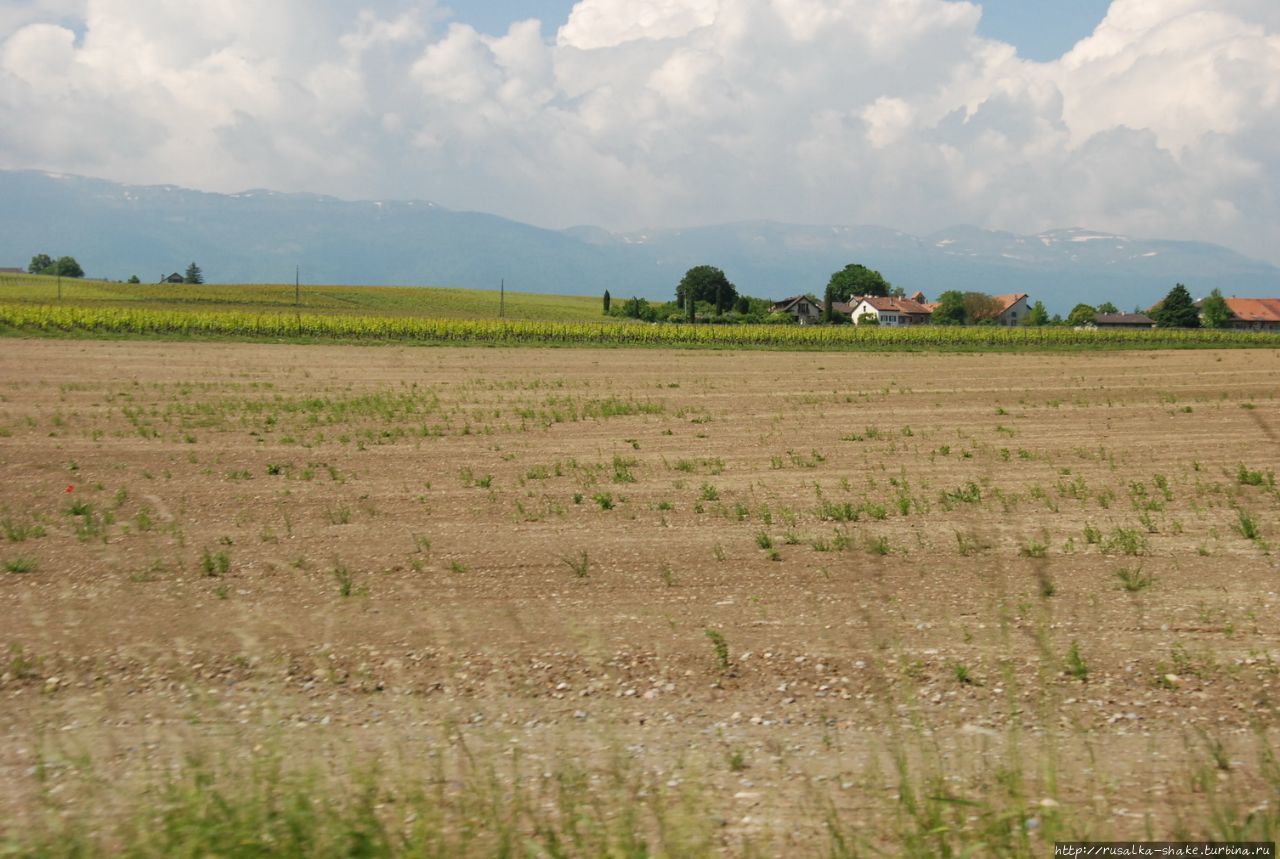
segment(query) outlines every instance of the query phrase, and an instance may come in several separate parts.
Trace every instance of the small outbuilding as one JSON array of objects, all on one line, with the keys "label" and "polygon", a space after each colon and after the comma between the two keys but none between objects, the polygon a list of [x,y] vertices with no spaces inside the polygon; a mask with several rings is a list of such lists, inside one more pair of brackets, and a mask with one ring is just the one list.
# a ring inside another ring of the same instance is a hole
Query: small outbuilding
[{"label": "small outbuilding", "polygon": [[158,283],[180,284],[185,282],[185,278],[180,274],[176,272],[162,277]]},{"label": "small outbuilding", "polygon": [[1125,313],[1107,314],[1099,313],[1094,316],[1094,327],[1112,329],[1122,328],[1133,329],[1147,329],[1155,327],[1155,320],[1143,313]]}]

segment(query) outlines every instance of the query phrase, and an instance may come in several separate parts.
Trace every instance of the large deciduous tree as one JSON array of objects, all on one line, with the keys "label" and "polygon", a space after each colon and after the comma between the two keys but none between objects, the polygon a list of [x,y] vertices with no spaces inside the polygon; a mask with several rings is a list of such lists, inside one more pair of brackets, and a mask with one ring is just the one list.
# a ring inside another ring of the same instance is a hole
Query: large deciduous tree
[{"label": "large deciduous tree", "polygon": [[1079,303],[1072,310],[1067,318],[1067,324],[1076,327],[1081,327],[1090,325],[1094,323],[1098,312],[1096,308],[1087,304]]},{"label": "large deciduous tree", "polygon": [[722,314],[737,300],[737,290],[721,269],[708,265],[701,265],[690,269],[681,280],[676,289],[676,303],[682,307],[688,307],[690,294],[694,302],[703,302],[713,304],[717,314]]},{"label": "large deciduous tree", "polygon": [[1229,327],[1233,315],[1220,290],[1215,288],[1201,303],[1200,312],[1202,325],[1207,328],[1220,329]]},{"label": "large deciduous tree", "polygon": [[947,325],[963,325],[966,321],[964,294],[955,290],[951,290],[942,293],[939,297],[938,304],[931,317],[932,324]]},{"label": "large deciduous tree", "polygon": [[978,292],[964,292],[963,297],[963,303],[965,311],[965,324],[977,324],[986,321],[994,321],[999,317],[1002,306],[995,298],[987,294]]},{"label": "large deciduous tree", "polygon": [[63,277],[74,278],[83,278],[85,274],[83,269],[76,259],[70,256],[63,256],[54,262],[52,273]]},{"label": "large deciduous tree", "polygon": [[889,296],[892,288],[889,282],[877,271],[860,264],[852,263],[832,275],[828,285],[835,301],[848,302],[855,296]]}]

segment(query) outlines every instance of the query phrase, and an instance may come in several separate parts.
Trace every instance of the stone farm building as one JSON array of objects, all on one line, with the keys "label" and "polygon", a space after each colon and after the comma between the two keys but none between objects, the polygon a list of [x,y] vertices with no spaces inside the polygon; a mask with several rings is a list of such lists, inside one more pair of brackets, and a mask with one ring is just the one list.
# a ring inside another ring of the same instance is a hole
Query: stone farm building
[{"label": "stone farm building", "polygon": [[1245,330],[1280,331],[1280,298],[1233,298],[1224,299],[1232,315],[1229,325],[1232,329]]}]

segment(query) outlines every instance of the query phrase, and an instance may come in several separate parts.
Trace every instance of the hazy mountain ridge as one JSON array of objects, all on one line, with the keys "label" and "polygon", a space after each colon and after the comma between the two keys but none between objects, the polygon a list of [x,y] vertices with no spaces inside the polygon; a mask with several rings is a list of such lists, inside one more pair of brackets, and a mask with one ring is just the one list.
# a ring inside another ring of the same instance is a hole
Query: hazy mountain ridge
[{"label": "hazy mountain ridge", "polygon": [[298,264],[306,281],[316,283],[422,284],[494,289],[504,278],[509,288],[532,292],[631,295],[667,300],[685,269],[704,262],[722,267],[743,293],[776,298],[800,292],[820,292],[831,273],[852,260],[880,269],[895,285],[933,297],[947,289],[1030,293],[1062,312],[1078,302],[1110,300],[1124,308],[1151,304],[1181,280],[1198,296],[1217,286],[1229,295],[1280,295],[1280,269],[1217,245],[1180,241],[1142,240],[1070,227],[1027,236],[960,225],[922,237],[879,226],[802,225],[749,221],[693,228],[614,233],[591,225],[552,231],[483,213],[453,211],[427,201],[348,201],[322,195],[254,190],[221,195],[170,186],[128,186],[95,179],[27,171],[0,171],[0,266],[22,266],[37,252],[75,255],[91,276],[123,279],[134,273],[147,282],[197,261],[212,282],[285,282]]}]

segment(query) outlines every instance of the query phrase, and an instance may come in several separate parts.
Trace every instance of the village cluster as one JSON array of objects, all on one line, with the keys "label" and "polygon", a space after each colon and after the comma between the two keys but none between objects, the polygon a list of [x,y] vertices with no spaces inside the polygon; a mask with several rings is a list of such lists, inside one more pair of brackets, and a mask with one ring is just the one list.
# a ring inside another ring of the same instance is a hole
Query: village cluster
[{"label": "village cluster", "polygon": [[[941,304],[929,301],[918,291],[909,297],[875,296],[854,297],[848,302],[833,302],[832,311],[848,321],[885,326],[914,326],[931,324]],[[1280,298],[1233,298],[1222,299],[1229,314],[1225,327],[1237,330],[1280,330]],[[1074,313],[1066,322],[1076,327],[1147,329],[1157,327],[1157,320],[1144,312],[1108,312],[1081,305],[1082,313]],[[984,321],[999,326],[1039,325],[1027,293],[990,296],[989,310]],[[774,302],[769,309],[771,313],[788,315],[801,324],[817,324],[824,319],[823,303],[805,294]],[[1203,321],[1203,301],[1197,304],[1198,316]]]}]

